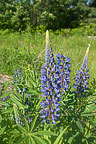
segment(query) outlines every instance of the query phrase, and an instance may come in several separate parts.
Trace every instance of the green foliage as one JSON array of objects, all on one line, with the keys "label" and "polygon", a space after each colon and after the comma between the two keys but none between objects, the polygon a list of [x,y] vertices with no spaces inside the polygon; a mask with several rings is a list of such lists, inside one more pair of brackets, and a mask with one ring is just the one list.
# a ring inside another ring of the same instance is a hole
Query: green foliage
[{"label": "green foliage", "polygon": [[1,0],[0,3],[0,30],[4,30],[7,29],[15,31],[20,31],[18,32],[25,31],[29,31],[33,32],[34,30],[38,32],[39,31],[40,33],[42,29],[43,30],[45,31],[45,28],[55,30],[60,29],[71,28],[75,28],[81,25],[79,24],[83,22],[84,22],[87,24],[91,22],[95,23],[96,19],[96,11],[95,2],[93,1],[88,5],[86,0],[81,1],[81,0],[76,1],[72,0],[54,0],[56,1],[48,0],[20,0],[16,1],[10,0]]},{"label": "green foliage", "polygon": [[56,30],[55,33],[56,35],[60,34],[64,34],[62,35],[69,37],[67,36],[74,35],[79,36],[80,35],[85,36],[83,35],[91,36],[95,36],[96,34],[96,24],[92,23],[91,23],[88,25],[84,24],[86,23],[81,23],[79,28],[67,29]]},{"label": "green foliage", "polygon": [[[96,100],[96,89],[93,90],[89,89],[88,93],[87,93],[85,98],[81,98],[75,99],[74,95],[71,91],[71,89],[64,95],[62,96],[62,100],[60,106],[61,112],[61,116],[58,121],[56,125],[50,124],[42,124],[41,121],[42,121],[40,117],[40,98],[36,100],[35,94],[31,91],[30,95],[35,95],[31,101],[31,104],[33,100],[34,106],[33,104],[30,110],[28,111],[31,112],[33,108],[35,110],[31,113],[29,113],[29,116],[33,115],[32,116],[32,121],[29,123],[27,118],[25,114],[25,109],[29,107],[26,105],[24,105],[24,101],[22,101],[22,93],[20,96],[18,92],[16,95],[15,88],[16,90],[16,85],[13,85],[13,89],[6,92],[8,93],[4,94],[9,84],[8,82],[5,82],[2,89],[0,99],[2,100],[3,97],[8,96],[8,97],[5,102],[0,101],[2,105],[0,109],[0,142],[7,144],[19,143],[24,144],[28,143],[29,144],[49,144],[47,143],[52,144],[52,143],[57,144],[76,144],[78,141],[78,144],[85,144],[90,143],[94,144],[96,141],[96,131],[95,133],[96,125],[96,103],[94,103]],[[16,118],[19,113],[20,116],[20,113],[24,114],[24,118],[25,126],[22,126],[22,124],[16,124]],[[34,82],[36,77],[33,77]],[[30,78],[30,74],[28,74],[29,79]],[[37,103],[35,106],[35,101],[37,101]],[[25,87],[25,84],[23,84],[23,87]],[[37,85],[32,84],[35,85],[31,87],[35,88],[33,87]],[[12,94],[14,89],[14,95]],[[15,96],[18,94],[18,97]],[[37,91],[37,87],[35,90]],[[39,106],[37,109],[37,105]],[[26,91],[29,92],[30,90]],[[96,83],[95,86],[96,88]]]}]

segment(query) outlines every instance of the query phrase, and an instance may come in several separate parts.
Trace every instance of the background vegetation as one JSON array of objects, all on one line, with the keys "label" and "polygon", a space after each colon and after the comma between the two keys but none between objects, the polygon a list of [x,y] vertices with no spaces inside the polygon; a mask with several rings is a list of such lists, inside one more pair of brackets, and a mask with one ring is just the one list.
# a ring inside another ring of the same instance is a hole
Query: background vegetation
[{"label": "background vegetation", "polygon": [[32,33],[32,28],[43,26],[44,28],[51,29],[55,30],[63,28],[74,28],[80,26],[80,25],[82,22],[87,25],[89,23],[96,23],[96,4],[95,0],[89,0],[91,1],[85,0],[0,0],[0,29],[4,30],[7,29],[15,31],[19,31],[30,30]]}]

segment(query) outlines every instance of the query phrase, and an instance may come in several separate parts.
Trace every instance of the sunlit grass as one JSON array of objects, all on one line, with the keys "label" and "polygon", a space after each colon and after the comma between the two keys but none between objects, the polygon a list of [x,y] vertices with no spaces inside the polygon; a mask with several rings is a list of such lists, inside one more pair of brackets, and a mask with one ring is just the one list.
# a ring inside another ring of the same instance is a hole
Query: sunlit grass
[{"label": "sunlit grass", "polygon": [[[0,36],[0,73],[12,75],[16,68],[17,70],[18,66],[20,68],[22,68],[29,64],[34,65],[35,68],[37,68],[37,66],[39,71],[42,63],[44,63],[45,51],[43,51],[45,48],[45,34],[36,34],[32,35],[28,33],[20,35],[21,34],[15,33],[13,34],[12,34]],[[65,37],[62,35],[55,35],[51,32],[50,33],[50,37],[51,43],[53,50],[55,56],[58,52],[59,52],[70,57],[71,59],[71,63],[72,67],[71,68],[71,79],[73,79],[78,68],[80,68],[81,65],[84,57],[85,52],[88,46],[89,43],[90,45],[89,56],[88,63],[90,71],[90,79],[92,79],[92,77],[96,76],[96,39],[92,39],[90,40],[89,41],[88,36],[75,36]],[[39,60],[38,58],[39,56]]]}]

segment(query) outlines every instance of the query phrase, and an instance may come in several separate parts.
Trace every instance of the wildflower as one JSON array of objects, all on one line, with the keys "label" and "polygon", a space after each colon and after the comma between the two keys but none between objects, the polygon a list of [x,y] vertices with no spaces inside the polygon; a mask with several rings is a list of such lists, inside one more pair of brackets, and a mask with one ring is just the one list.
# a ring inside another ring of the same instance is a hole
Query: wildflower
[{"label": "wildflower", "polygon": [[[2,100],[4,103],[5,101],[7,98],[8,97],[3,97]],[[7,93],[7,90],[5,90],[4,94]]]},{"label": "wildflower", "polygon": [[17,83],[23,83],[23,79],[21,73],[21,72],[18,68],[16,71],[15,69],[15,74],[13,75],[14,79],[14,82]]},{"label": "wildflower", "polygon": [[32,116],[31,115],[28,119],[29,124],[32,120]]},{"label": "wildflower", "polygon": [[[18,93],[21,95],[22,98],[22,102],[25,103],[27,105],[31,106],[31,103],[29,102],[29,96],[30,96],[30,94],[26,94],[27,93],[27,89],[26,88],[25,89],[23,85],[24,85],[23,77],[22,78],[21,71],[19,69],[15,70],[15,74],[14,77],[15,79],[14,79],[14,82],[16,87],[16,86],[17,92],[19,92],[17,93],[17,97],[18,97]],[[20,122],[23,125],[24,124],[24,115],[21,112],[19,113],[19,119],[20,119]],[[25,110],[25,115],[27,115],[28,114],[29,110],[27,109]],[[30,119],[28,120],[30,122]],[[23,85],[21,85],[23,83]],[[22,87],[21,87],[22,86]],[[16,106],[15,106],[16,107]],[[29,117],[30,118],[30,117]],[[17,123],[17,122],[16,122]]]},{"label": "wildflower", "polygon": [[69,86],[68,87],[70,77],[69,76],[69,72],[70,72],[69,68],[70,66],[69,61],[70,63],[70,58],[67,58],[62,55],[58,54],[56,59],[57,63],[55,63],[53,52],[49,41],[49,34],[47,30],[46,35],[46,55],[45,57],[46,67],[44,66],[42,66],[41,75],[41,79],[40,77],[41,83],[42,90],[41,88],[41,90],[42,94],[41,94],[44,99],[42,100],[41,105],[42,106],[41,113],[41,118],[43,118],[43,124],[46,120],[48,124],[51,119],[54,125],[56,122],[58,118],[60,115],[59,113],[60,109],[59,107],[61,99],[61,90],[64,95],[64,91],[67,91]]},{"label": "wildflower", "polygon": [[82,65],[79,71],[78,69],[77,72],[75,79],[74,87],[73,88],[75,89],[74,93],[77,94],[78,97],[84,97],[84,93],[86,92],[88,88],[88,83],[89,85],[88,81],[89,77],[88,62],[88,57],[89,47],[88,47],[85,55],[84,58]]},{"label": "wildflower", "polygon": [[59,52],[56,56],[57,58],[56,57],[57,62],[56,69],[56,74],[59,76],[56,78],[55,76],[55,79],[59,79],[58,80],[58,82],[57,81],[54,83],[58,83],[60,84],[60,86],[59,86],[61,89],[62,94],[64,94],[66,90],[67,91],[68,91],[70,80],[70,74],[69,76],[70,72],[70,67],[71,67],[70,63],[70,59],[68,56],[68,59],[65,55],[64,57],[62,53],[60,56]]}]

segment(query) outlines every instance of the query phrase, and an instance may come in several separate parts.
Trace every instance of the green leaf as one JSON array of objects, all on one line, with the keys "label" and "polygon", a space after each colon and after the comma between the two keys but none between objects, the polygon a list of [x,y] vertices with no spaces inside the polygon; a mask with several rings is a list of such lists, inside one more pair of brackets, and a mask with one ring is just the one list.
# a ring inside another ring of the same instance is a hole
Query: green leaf
[{"label": "green leaf", "polygon": [[15,95],[12,95],[10,98],[14,103],[18,105],[20,109],[24,109],[24,106]]},{"label": "green leaf", "polygon": [[9,85],[9,82],[4,82],[3,85],[2,89],[1,94],[3,94]]},{"label": "green leaf", "polygon": [[6,102],[4,102],[0,101],[0,104],[6,106],[11,106]]},{"label": "green leaf", "polygon": [[9,96],[10,93],[12,93],[12,90],[7,91],[5,94],[2,94],[4,95],[0,97],[1,100],[3,98]]},{"label": "green leaf", "polygon": [[75,137],[78,136],[79,132],[76,133],[76,134],[69,138],[68,143],[71,144],[72,144],[73,139],[77,138]]},{"label": "green leaf", "polygon": [[56,136],[58,135],[51,131],[40,131],[38,132],[32,133],[35,135],[48,135],[49,136],[54,135],[52,136]]},{"label": "green leaf", "polygon": [[69,126],[69,124],[59,135],[56,139],[54,143],[55,144],[59,144],[59,142],[62,137],[62,136],[67,130]]},{"label": "green leaf", "polygon": [[[87,110],[89,111],[87,112],[94,112],[92,111],[96,110],[96,104],[91,104],[87,106],[86,109]],[[84,114],[86,112],[85,110]]]},{"label": "green leaf", "polygon": [[6,127],[5,125],[2,129],[1,127],[0,134],[0,135],[4,134],[4,132],[6,128]]},{"label": "green leaf", "polygon": [[29,90],[28,93],[29,94],[38,96],[40,94],[35,90]]},{"label": "green leaf", "polygon": [[[11,135],[19,135],[21,133],[16,129],[12,130],[10,132]],[[16,126],[17,126],[17,125],[16,124]]]},{"label": "green leaf", "polygon": [[29,79],[29,82],[35,87],[38,85],[31,79]]},{"label": "green leaf", "polygon": [[15,138],[17,139],[14,140],[14,144],[21,144],[26,138],[27,137],[21,135]]},{"label": "green leaf", "polygon": [[13,108],[7,108],[9,109],[4,110],[6,109],[2,110],[2,112],[3,114],[8,113],[12,113],[13,112]]},{"label": "green leaf", "polygon": [[27,130],[26,132],[26,129],[20,125],[18,125],[19,129],[23,131],[21,132],[24,132],[27,136],[28,132]]},{"label": "green leaf", "polygon": [[36,109],[38,109],[42,106],[40,104],[43,98],[43,97],[40,96],[40,99],[36,106]]},{"label": "green leaf", "polygon": [[31,133],[33,130],[38,117],[38,114],[37,117],[36,115],[34,119],[31,123]]},{"label": "green leaf", "polygon": [[28,122],[25,118],[25,125],[27,129],[28,133],[30,129],[29,126]]},{"label": "green leaf", "polygon": [[0,122],[1,122],[3,118],[2,117],[0,114]]},{"label": "green leaf", "polygon": [[30,144],[35,144],[35,140],[30,136],[29,138],[30,140]]},{"label": "green leaf", "polygon": [[49,137],[46,135],[44,135],[44,139],[46,139],[48,143],[49,144],[51,144],[51,140],[47,138]]},{"label": "green leaf", "polygon": [[80,116],[90,117],[94,116],[95,113],[88,113],[90,114],[85,113],[87,114],[83,114]]},{"label": "green leaf", "polygon": [[80,120],[76,121],[76,125],[77,125],[81,133],[82,132],[83,133],[84,132],[83,127],[80,121],[78,121]]},{"label": "green leaf", "polygon": [[37,136],[32,135],[39,143],[40,144],[40,143],[43,144],[47,144],[45,140],[42,140],[44,139]]}]

